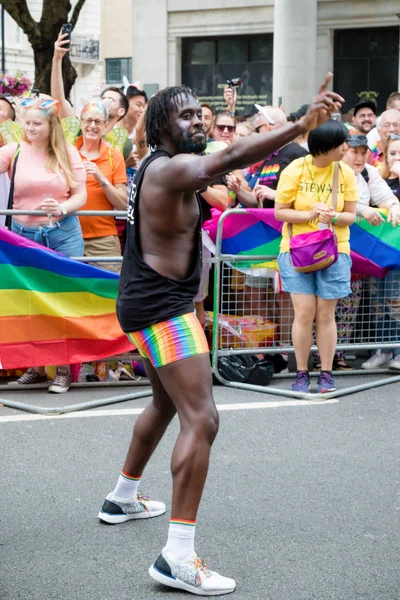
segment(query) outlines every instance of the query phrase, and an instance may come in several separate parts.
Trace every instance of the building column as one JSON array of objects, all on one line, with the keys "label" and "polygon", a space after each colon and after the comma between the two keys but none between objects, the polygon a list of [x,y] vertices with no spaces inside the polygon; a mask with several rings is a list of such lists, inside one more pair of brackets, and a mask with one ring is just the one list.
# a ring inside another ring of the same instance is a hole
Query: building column
[{"label": "building column", "polygon": [[274,19],[274,51],[273,74],[273,105],[278,106],[279,98],[282,98],[286,113],[296,111],[302,104],[309,103],[316,92],[317,38],[317,0],[275,0]]},{"label": "building column", "polygon": [[167,85],[168,43],[167,44],[168,31],[168,23],[167,0],[132,0],[133,12],[133,27],[132,31],[133,43],[133,81],[139,80],[142,85],[151,84],[157,84],[161,89]]}]

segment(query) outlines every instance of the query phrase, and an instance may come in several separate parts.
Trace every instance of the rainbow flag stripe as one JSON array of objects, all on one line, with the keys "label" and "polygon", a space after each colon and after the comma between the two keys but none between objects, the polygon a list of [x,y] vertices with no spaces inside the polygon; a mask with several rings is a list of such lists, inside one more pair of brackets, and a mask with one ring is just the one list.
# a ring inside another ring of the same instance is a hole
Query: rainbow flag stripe
[{"label": "rainbow flag stripe", "polygon": [[209,349],[203,330],[196,316],[192,312],[149,327],[142,330],[127,335],[134,346],[136,346],[143,357],[149,359],[153,365],[157,368],[197,354],[208,353]]},{"label": "rainbow flag stripe", "polygon": [[[281,238],[282,223],[275,220],[273,209],[247,209],[247,215],[231,215],[225,219],[223,227],[222,253],[241,256],[247,255],[272,256],[279,254],[279,249]],[[353,263],[352,270],[353,274],[368,276],[383,277],[388,269],[400,269],[400,241],[399,230],[386,222],[380,226],[375,227],[363,220],[352,225],[350,231],[351,256]],[[218,215],[211,220],[205,223],[204,228],[215,243],[218,223]],[[274,263],[248,262],[235,263],[235,268],[245,270],[255,266],[259,267],[272,266]],[[383,216],[387,215],[387,210],[379,210]]]},{"label": "rainbow flag stripe", "polygon": [[79,363],[111,356],[131,350],[132,346],[120,328],[115,310],[118,287],[118,276],[113,273],[101,270],[72,260],[5,229],[0,229],[0,287],[2,291],[2,299],[0,307],[0,365],[7,369],[32,366]]},{"label": "rainbow flag stripe", "polygon": [[170,524],[182,525],[189,526],[193,527],[196,526],[196,521],[191,520],[173,519],[171,518],[170,520]]}]

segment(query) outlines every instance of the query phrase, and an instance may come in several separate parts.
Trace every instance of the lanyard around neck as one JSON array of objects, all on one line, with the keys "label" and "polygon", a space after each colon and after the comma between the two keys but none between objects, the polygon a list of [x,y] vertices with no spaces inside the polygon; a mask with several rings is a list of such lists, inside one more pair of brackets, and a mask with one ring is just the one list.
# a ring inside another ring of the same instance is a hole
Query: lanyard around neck
[{"label": "lanyard around neck", "polygon": [[[312,191],[316,198],[318,202],[322,202],[325,203],[332,191],[333,175],[334,163],[331,163],[330,169],[325,182],[326,188],[324,195],[320,195],[320,194],[317,190],[317,185],[315,181],[315,175],[314,166],[312,162],[312,157],[310,161],[311,162],[307,163],[307,167],[311,178],[312,184]],[[323,184],[318,184],[320,189]],[[328,184],[329,180],[331,182],[330,187]]]}]

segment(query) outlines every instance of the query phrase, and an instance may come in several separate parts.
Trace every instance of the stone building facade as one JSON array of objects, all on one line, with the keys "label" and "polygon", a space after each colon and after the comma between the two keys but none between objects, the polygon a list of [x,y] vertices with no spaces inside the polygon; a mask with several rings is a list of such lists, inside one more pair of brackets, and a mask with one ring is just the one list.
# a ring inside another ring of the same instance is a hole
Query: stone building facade
[{"label": "stone building facade", "polygon": [[263,103],[278,103],[281,98],[287,111],[292,111],[311,98],[326,71],[334,71],[334,85],[348,100],[346,108],[350,108],[357,100],[358,94],[367,91],[377,96],[379,109],[383,108],[388,93],[399,88],[399,47],[400,3],[395,0],[189,0],[118,0],[118,11],[114,0],[103,0],[102,15],[102,56],[107,67],[104,75],[111,74],[114,82],[120,73],[129,74],[128,79],[139,80],[151,91],[163,86],[184,83],[190,85],[200,97],[218,100],[226,79],[241,76],[244,82],[240,93],[244,110],[256,98]]}]

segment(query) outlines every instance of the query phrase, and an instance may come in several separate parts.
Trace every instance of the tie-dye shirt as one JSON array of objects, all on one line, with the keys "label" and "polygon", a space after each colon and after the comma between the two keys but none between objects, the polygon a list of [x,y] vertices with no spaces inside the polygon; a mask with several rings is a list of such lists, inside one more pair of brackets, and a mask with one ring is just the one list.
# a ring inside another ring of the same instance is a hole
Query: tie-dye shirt
[{"label": "tie-dye shirt", "polygon": [[[276,190],[282,171],[295,159],[303,157],[307,155],[307,151],[298,144],[293,141],[268,157],[258,168],[248,181],[250,187],[253,189],[257,183],[260,185],[265,185],[274,190]],[[264,208],[274,208],[274,201],[265,199],[264,202]]]},{"label": "tie-dye shirt", "polygon": [[376,141],[369,145],[370,149],[368,153],[367,163],[375,167],[380,171],[383,165],[384,161],[384,154],[381,145],[380,140],[376,140]]}]

